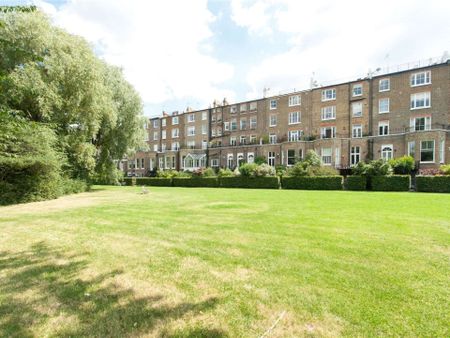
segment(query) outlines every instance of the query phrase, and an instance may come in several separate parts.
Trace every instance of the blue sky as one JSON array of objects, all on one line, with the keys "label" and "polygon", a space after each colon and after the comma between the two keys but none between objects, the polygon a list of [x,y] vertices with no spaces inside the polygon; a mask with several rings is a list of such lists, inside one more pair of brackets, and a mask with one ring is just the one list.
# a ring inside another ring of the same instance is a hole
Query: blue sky
[{"label": "blue sky", "polygon": [[293,0],[174,0],[154,1],[130,0],[0,0],[1,5],[12,5],[34,3],[49,15],[54,23],[74,34],[81,35],[91,42],[98,55],[108,62],[122,67],[127,78],[139,92],[145,104],[145,114],[149,116],[159,115],[163,111],[182,111],[188,106],[198,109],[205,108],[215,99],[233,102],[261,97],[265,87],[270,88],[269,94],[275,95],[281,91],[296,89],[307,89],[312,77],[320,83],[365,76],[369,70],[439,56],[450,49],[450,26],[448,22],[450,2],[442,0],[416,1],[398,0],[359,1],[353,0],[340,1],[326,0],[307,1]]}]

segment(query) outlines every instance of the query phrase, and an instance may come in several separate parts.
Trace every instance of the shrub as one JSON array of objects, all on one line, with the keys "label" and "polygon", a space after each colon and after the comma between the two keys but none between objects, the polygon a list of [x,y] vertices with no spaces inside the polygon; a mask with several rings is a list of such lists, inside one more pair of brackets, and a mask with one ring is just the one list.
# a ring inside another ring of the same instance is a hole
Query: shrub
[{"label": "shrub", "polygon": [[239,171],[242,176],[247,177],[255,176],[256,167],[257,169],[258,165],[255,163],[245,163],[239,167]]},{"label": "shrub", "polygon": [[274,176],[275,174],[275,169],[271,166],[265,163],[262,164],[257,166],[255,170],[254,175],[257,177]]},{"label": "shrub", "polygon": [[265,156],[256,156],[254,160],[254,163],[258,165],[264,164],[266,163],[266,159]]},{"label": "shrub", "polygon": [[401,175],[409,175],[414,170],[415,166],[415,162],[413,157],[409,156],[404,156],[399,158],[390,160],[389,163],[393,170],[394,174]]},{"label": "shrub", "polygon": [[450,175],[450,164],[446,164],[448,165],[441,165],[440,168],[440,172],[444,175]]},{"label": "shrub", "polygon": [[141,185],[154,186],[172,186],[172,178],[160,177],[152,178],[154,177],[137,177],[139,178],[135,178],[136,182],[136,185],[141,186]]},{"label": "shrub", "polygon": [[307,176],[335,176],[339,175],[338,171],[334,168],[329,166],[310,166],[306,169],[307,173]]},{"label": "shrub", "polygon": [[123,181],[126,186],[131,186],[135,185],[136,181],[134,177],[125,177],[124,176]]},{"label": "shrub", "polygon": [[313,150],[309,150],[306,154],[304,160],[302,161],[308,164],[306,165],[313,166],[321,166],[322,164],[322,162],[320,156]]},{"label": "shrub", "polygon": [[90,186],[86,181],[77,179],[63,178],[62,181],[62,193],[63,195],[83,192],[90,190]]},{"label": "shrub", "polygon": [[319,176],[315,177],[282,177],[282,189],[291,189],[314,190],[342,190],[342,176]]},{"label": "shrub", "polygon": [[450,176],[416,176],[416,190],[420,192],[427,192],[446,193],[450,193]]},{"label": "shrub", "polygon": [[347,176],[346,180],[345,181],[345,186],[347,190],[355,190],[359,191],[366,190],[367,182],[367,180],[365,176],[357,176],[353,175],[351,176]]},{"label": "shrub", "polygon": [[171,180],[173,181],[173,186],[178,187],[219,187],[219,182],[217,177],[194,177],[190,178],[180,177],[175,177]]},{"label": "shrub", "polygon": [[352,169],[352,175],[372,177],[373,176],[380,176],[389,175],[392,173],[392,169],[389,163],[381,159],[379,160],[374,160],[368,163],[358,162]]},{"label": "shrub", "polygon": [[158,170],[156,177],[163,178],[170,178],[175,177],[179,175],[179,172],[171,169],[172,170]]},{"label": "shrub", "polygon": [[233,177],[234,175],[233,171],[232,171],[228,168],[224,169],[219,169],[218,173],[218,177]]},{"label": "shrub", "polygon": [[279,189],[279,182],[278,177],[274,176],[260,177],[248,177],[241,176],[237,177],[220,177],[220,186],[228,188],[256,188],[275,189]]},{"label": "shrub", "polygon": [[410,175],[392,175],[390,176],[375,176],[371,177],[371,189],[374,191],[409,191],[410,187]]},{"label": "shrub", "polygon": [[276,165],[275,168],[276,175],[282,177],[280,176],[285,176],[287,172],[287,166],[285,165]]},{"label": "shrub", "polygon": [[287,170],[287,176],[296,177],[298,177],[307,176],[308,174],[307,170],[308,166],[305,162],[301,161],[297,162],[292,166],[292,167]]},{"label": "shrub", "polygon": [[205,169],[202,173],[202,177],[215,177],[216,175],[216,174],[213,168],[208,167],[208,168]]}]

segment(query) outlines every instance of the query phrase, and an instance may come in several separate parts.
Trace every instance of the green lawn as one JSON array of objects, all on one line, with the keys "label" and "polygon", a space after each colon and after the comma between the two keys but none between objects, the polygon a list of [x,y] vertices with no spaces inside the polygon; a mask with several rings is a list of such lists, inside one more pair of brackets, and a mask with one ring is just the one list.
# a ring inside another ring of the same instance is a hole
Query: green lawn
[{"label": "green lawn", "polygon": [[149,188],[149,194],[140,194],[141,189],[134,187],[99,187],[90,192],[49,201],[0,208],[0,336],[28,337],[83,336],[115,337],[132,336],[197,337],[259,337],[276,323],[266,337],[321,336],[450,336],[450,249],[450,194],[391,193],[177,188]]}]

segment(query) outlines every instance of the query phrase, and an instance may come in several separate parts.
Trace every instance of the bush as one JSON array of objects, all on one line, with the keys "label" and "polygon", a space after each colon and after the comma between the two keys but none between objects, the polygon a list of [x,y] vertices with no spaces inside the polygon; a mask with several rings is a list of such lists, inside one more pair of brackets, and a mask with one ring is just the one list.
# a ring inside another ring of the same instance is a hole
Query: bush
[{"label": "bush", "polygon": [[287,176],[296,177],[300,177],[309,175],[308,174],[307,170],[308,166],[307,163],[300,161],[298,162],[297,162],[291,167],[287,170]]},{"label": "bush", "polygon": [[86,181],[77,179],[74,179],[64,178],[62,182],[62,193],[63,195],[77,193],[88,191],[90,190],[90,185],[88,185]]},{"label": "bush", "polygon": [[258,165],[264,164],[266,163],[266,159],[265,156],[256,156],[254,160],[254,163]]},{"label": "bush", "polygon": [[158,170],[156,176],[160,178],[170,178],[175,177],[179,175],[179,172],[171,169],[172,170]]},{"label": "bush", "polygon": [[329,166],[310,166],[306,168],[307,176],[338,176],[339,172],[334,168]]},{"label": "bush", "polygon": [[255,176],[256,167],[257,169],[258,165],[255,163],[245,163],[239,167],[239,171],[242,176],[247,177]]},{"label": "bush", "polygon": [[135,177],[136,183],[136,185],[140,186],[144,185],[149,186],[172,186],[172,178],[158,177],[154,178],[150,177],[137,177],[136,179]]},{"label": "bush", "polygon": [[282,177],[280,176],[285,176],[287,172],[287,166],[285,165],[276,165],[275,168],[276,175]]},{"label": "bush", "polygon": [[304,162],[309,166],[316,166],[318,167],[322,165],[322,162],[320,156],[313,150],[309,150],[306,154],[304,159],[303,162]]},{"label": "bush", "polygon": [[401,175],[410,175],[413,170],[414,170],[415,166],[415,162],[413,157],[409,156],[404,156],[399,158],[390,160],[389,163],[393,170],[394,174]]},{"label": "bush", "polygon": [[406,175],[393,175],[391,176],[375,176],[371,177],[371,189],[374,191],[409,191],[410,187],[410,176]]},{"label": "bush", "polygon": [[124,176],[123,181],[126,186],[131,186],[135,185],[136,181],[134,177],[125,177]]},{"label": "bush", "polygon": [[383,176],[392,174],[392,169],[389,163],[381,159],[379,160],[374,160],[368,163],[358,162],[352,169],[352,175],[372,177],[373,176]]},{"label": "bush", "polygon": [[218,173],[218,177],[233,177],[234,175],[233,171],[229,170],[231,169],[225,168],[227,169],[219,169]]},{"label": "bush", "polygon": [[441,165],[440,168],[440,172],[444,175],[450,175],[450,164],[446,164],[448,165]]},{"label": "bush", "polygon": [[313,190],[342,190],[342,176],[319,176],[315,177],[282,177],[282,189],[290,189]]},{"label": "bush", "polygon": [[257,177],[274,176],[275,174],[275,169],[271,166],[265,163],[262,164],[257,166],[255,170],[254,175]]},{"label": "bush", "polygon": [[365,176],[357,176],[353,175],[351,176],[347,176],[346,180],[345,181],[345,186],[347,190],[354,190],[359,191],[366,190],[367,182],[367,180]]},{"label": "bush", "polygon": [[416,190],[420,192],[427,192],[446,193],[450,193],[450,176],[416,176]]},{"label": "bush", "polygon": [[241,176],[237,177],[220,177],[220,186],[228,188],[256,188],[275,189],[279,189],[279,182],[278,177],[274,176],[262,177],[248,177]]},{"label": "bush", "polygon": [[442,173],[440,169],[436,168],[428,168],[426,169],[419,169],[419,175],[422,176],[428,176],[441,175]]},{"label": "bush", "polygon": [[217,177],[199,177],[185,178],[175,177],[171,180],[173,181],[173,186],[178,187],[219,187],[219,182]]},{"label": "bush", "polygon": [[205,169],[202,173],[202,177],[215,177],[216,175],[216,174],[213,168],[208,167],[208,168]]}]

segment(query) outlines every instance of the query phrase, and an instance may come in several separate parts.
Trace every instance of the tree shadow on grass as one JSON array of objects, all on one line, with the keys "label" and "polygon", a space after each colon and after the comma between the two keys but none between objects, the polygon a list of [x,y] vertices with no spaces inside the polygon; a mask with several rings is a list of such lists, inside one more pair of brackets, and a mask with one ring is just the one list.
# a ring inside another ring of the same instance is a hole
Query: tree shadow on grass
[{"label": "tree shadow on grass", "polygon": [[[8,252],[0,252],[0,336],[13,337],[37,337],[37,329],[41,335],[60,336],[82,336],[113,337],[136,336],[152,333],[156,325],[162,325],[181,318],[186,314],[195,315],[213,308],[217,303],[217,298],[211,298],[195,303],[166,304],[162,296],[138,297],[133,290],[121,287],[111,282],[111,278],[122,273],[117,270],[87,278],[81,277],[83,270],[87,268],[86,256],[68,254],[59,249],[48,247],[45,243],[41,242],[32,246],[29,250],[14,253]],[[173,334],[163,332],[162,336],[183,337],[223,337],[228,336],[223,332],[202,327]]]}]

